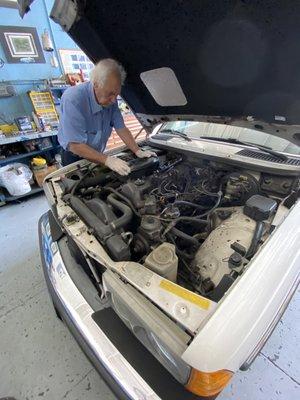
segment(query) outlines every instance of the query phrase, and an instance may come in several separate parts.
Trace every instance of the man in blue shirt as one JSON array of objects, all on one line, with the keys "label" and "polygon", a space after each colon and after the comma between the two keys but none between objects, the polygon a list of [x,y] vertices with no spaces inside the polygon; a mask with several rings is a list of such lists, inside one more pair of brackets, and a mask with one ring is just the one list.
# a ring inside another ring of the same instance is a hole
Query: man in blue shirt
[{"label": "man in blue shirt", "polygon": [[124,122],[117,103],[117,97],[121,91],[121,86],[124,82],[126,74],[122,66],[112,59],[104,59],[96,65],[91,74],[91,81],[75,86],[68,88],[64,93],[61,100],[61,108],[60,123],[58,133],[58,140],[63,149],[62,152],[62,161],[63,165],[67,165],[80,159],[84,158],[93,162],[106,165],[107,167],[121,175],[127,175],[130,171],[129,165],[124,161],[116,157],[106,155],[103,153],[113,128],[131,151],[139,158],[147,158],[156,154],[150,151],[143,151],[136,143],[130,131],[125,127]]}]

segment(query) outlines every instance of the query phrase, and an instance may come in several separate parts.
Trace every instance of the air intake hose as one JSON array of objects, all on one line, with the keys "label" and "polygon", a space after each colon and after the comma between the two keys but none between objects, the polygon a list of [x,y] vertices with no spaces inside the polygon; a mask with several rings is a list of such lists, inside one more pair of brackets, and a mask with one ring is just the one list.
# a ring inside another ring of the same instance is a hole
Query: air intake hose
[{"label": "air intake hose", "polygon": [[105,241],[113,234],[119,229],[123,227],[130,222],[132,216],[132,212],[130,208],[124,204],[115,199],[112,195],[108,195],[107,201],[122,212],[122,215],[114,221],[110,222],[109,224],[105,224],[94,212],[90,210],[88,206],[81,200],[76,196],[70,196],[69,201],[72,208],[83,220],[95,233],[100,240]]},{"label": "air intake hose", "polygon": [[117,219],[117,220],[112,222],[110,225],[111,225],[116,229],[126,226],[131,220],[133,215],[133,213],[129,206],[128,206],[116,199],[114,195],[110,194],[107,198],[108,203],[109,203],[115,208],[119,209],[123,214],[122,216]]},{"label": "air intake hose", "polygon": [[85,203],[76,196],[70,196],[69,201],[72,208],[79,216],[87,224],[89,228],[91,228],[99,239],[105,240],[112,234],[113,230],[111,226],[105,224],[97,217],[95,213],[91,211]]}]

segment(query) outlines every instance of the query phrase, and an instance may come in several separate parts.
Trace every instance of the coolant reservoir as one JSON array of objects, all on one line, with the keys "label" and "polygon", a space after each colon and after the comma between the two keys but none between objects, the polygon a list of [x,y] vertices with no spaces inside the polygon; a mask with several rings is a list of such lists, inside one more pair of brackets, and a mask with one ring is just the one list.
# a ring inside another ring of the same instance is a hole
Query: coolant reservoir
[{"label": "coolant reservoir", "polygon": [[163,243],[153,250],[147,257],[144,264],[148,268],[152,270],[152,271],[165,278],[174,282],[176,282],[177,276],[178,263],[178,259],[175,250],[175,245],[168,243]]}]

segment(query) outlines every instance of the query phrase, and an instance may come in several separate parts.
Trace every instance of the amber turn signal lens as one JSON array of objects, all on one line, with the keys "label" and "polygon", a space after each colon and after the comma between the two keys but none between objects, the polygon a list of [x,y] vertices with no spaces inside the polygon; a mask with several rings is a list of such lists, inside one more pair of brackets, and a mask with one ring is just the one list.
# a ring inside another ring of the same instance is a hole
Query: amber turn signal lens
[{"label": "amber turn signal lens", "polygon": [[230,380],[233,375],[233,372],[226,370],[221,370],[214,372],[207,373],[199,371],[193,368],[189,380],[186,386],[186,389],[198,395],[198,396],[202,396],[207,397],[215,395],[219,393],[223,390]]}]

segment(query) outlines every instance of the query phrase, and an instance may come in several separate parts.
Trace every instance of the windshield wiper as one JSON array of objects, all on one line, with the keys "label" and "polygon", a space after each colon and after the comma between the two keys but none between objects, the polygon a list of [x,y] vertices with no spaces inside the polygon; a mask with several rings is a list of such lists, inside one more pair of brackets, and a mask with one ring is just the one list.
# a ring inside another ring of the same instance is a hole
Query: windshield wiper
[{"label": "windshield wiper", "polygon": [[269,147],[264,145],[254,144],[250,142],[244,141],[239,140],[234,138],[223,138],[211,136],[201,136],[200,139],[207,139],[212,140],[229,143],[238,144],[248,146],[250,146],[258,149],[280,159],[284,161],[288,160],[288,157],[285,155],[272,149]]},{"label": "windshield wiper", "polygon": [[158,134],[161,133],[169,133],[173,135],[178,136],[186,140],[187,141],[192,141],[192,139],[190,138],[184,133],[174,129],[164,129],[160,131],[159,130]]}]

